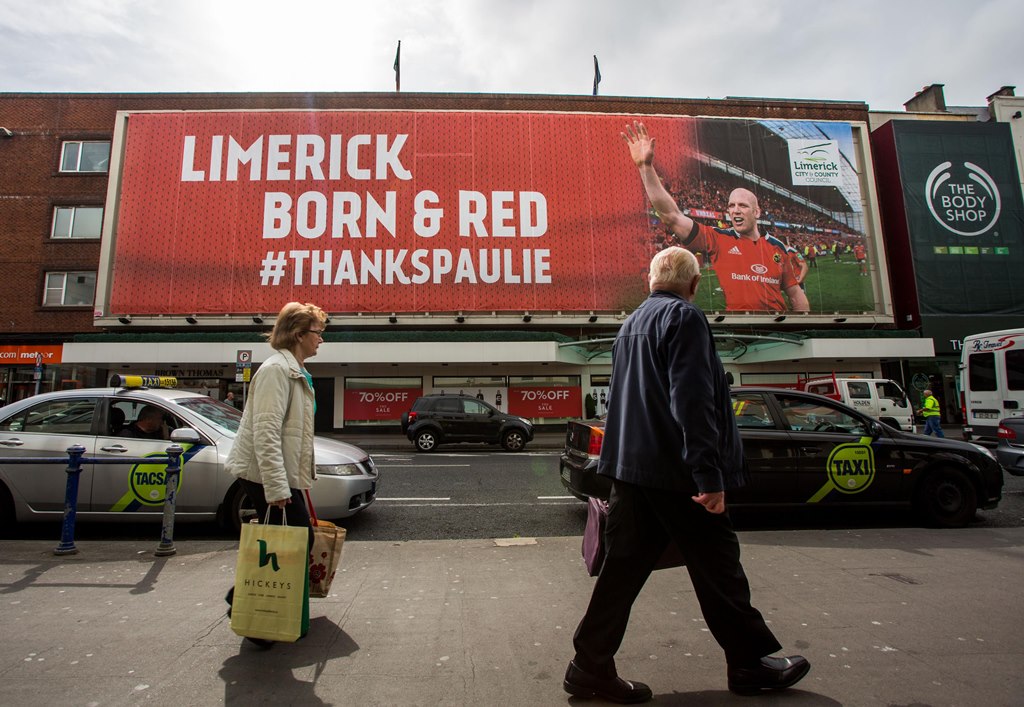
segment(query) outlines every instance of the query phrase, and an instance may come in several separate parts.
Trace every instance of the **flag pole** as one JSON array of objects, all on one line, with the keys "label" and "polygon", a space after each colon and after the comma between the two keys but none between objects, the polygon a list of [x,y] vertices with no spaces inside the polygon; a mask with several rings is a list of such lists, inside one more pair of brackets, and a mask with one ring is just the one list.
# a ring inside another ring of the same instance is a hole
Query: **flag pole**
[{"label": "flag pole", "polygon": [[401,40],[398,40],[398,43],[393,67],[395,74],[395,91],[400,93],[400,62]]}]

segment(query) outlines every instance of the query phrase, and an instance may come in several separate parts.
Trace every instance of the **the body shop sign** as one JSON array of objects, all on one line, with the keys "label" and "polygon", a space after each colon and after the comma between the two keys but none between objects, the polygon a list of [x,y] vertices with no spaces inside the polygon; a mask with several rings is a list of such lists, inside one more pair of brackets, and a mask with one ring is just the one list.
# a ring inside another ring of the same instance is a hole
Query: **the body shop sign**
[{"label": "the body shop sign", "polygon": [[[911,251],[916,287],[922,316],[969,315],[1013,316],[1024,312],[1024,210],[1010,127],[1004,123],[956,123],[900,120],[887,127],[892,133],[903,193],[903,213],[892,213],[904,221]],[[967,323],[961,328],[964,333],[977,330]]]},{"label": "the body shop sign", "polygon": [[421,388],[368,387],[359,389],[346,389],[344,395],[344,421],[368,421],[397,420],[411,407],[413,402],[423,393]]},{"label": "the body shop sign", "polygon": [[528,418],[565,418],[580,417],[582,409],[582,400],[580,386],[546,386],[509,386],[508,413]]}]

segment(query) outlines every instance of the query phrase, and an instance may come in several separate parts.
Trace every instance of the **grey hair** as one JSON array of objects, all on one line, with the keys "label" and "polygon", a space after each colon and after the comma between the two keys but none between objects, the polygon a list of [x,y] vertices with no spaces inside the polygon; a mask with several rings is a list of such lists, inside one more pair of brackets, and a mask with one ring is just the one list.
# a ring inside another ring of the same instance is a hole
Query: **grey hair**
[{"label": "grey hair", "polygon": [[696,276],[700,274],[700,268],[697,259],[689,250],[676,246],[672,246],[657,253],[651,261],[649,271],[650,289],[667,289],[674,290],[688,288]]}]

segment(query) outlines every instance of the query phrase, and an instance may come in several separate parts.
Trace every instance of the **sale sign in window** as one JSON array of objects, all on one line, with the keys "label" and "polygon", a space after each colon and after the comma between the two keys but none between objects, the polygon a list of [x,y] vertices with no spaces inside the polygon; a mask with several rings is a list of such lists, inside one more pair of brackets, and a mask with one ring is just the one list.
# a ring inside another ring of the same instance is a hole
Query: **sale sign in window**
[{"label": "sale sign in window", "polygon": [[582,414],[581,391],[579,386],[509,386],[509,413],[528,418],[567,418],[578,417]]},{"label": "sale sign in window", "polygon": [[402,414],[410,409],[413,402],[422,394],[422,388],[365,387],[356,389],[346,388],[344,396],[344,421],[399,421]]}]

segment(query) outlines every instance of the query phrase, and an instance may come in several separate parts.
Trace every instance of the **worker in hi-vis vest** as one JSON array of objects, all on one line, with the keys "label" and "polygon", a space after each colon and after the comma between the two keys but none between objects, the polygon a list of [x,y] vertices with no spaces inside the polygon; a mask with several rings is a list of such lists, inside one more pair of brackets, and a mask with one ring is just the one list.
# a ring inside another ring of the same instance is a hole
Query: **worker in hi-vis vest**
[{"label": "worker in hi-vis vest", "polygon": [[923,399],[922,406],[918,413],[925,419],[925,428],[923,434],[930,435],[934,432],[937,437],[944,437],[940,422],[940,412],[938,400],[934,396],[931,390],[927,389],[922,392]]}]

